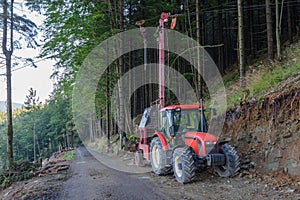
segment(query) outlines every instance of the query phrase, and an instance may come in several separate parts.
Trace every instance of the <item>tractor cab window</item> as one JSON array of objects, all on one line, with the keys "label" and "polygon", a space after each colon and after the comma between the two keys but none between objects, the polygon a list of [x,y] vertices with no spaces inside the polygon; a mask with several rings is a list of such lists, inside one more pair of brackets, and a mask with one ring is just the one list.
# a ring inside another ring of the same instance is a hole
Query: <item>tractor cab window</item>
[{"label": "tractor cab window", "polygon": [[174,118],[175,132],[190,132],[195,131],[200,132],[207,132],[207,129],[206,120],[204,116],[201,117],[201,112],[197,109],[189,109],[185,110],[174,110]]},{"label": "tractor cab window", "polygon": [[177,108],[179,109],[170,110],[166,110],[162,112],[161,113],[161,125],[162,131],[168,135],[168,136],[172,137],[176,135],[176,133],[195,132],[207,132],[207,124],[204,114],[202,117],[199,109],[183,109]]},{"label": "tractor cab window", "polygon": [[173,132],[171,126],[172,128],[173,122],[172,118],[172,114],[171,110],[166,110],[161,113],[161,125],[162,129],[167,135],[172,136],[173,136],[174,133]]}]

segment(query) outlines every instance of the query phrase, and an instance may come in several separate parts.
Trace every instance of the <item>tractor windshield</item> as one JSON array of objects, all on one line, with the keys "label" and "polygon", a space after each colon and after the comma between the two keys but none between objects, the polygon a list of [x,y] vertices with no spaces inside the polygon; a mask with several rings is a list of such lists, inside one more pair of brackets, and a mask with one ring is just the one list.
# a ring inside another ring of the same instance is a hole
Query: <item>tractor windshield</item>
[{"label": "tractor windshield", "polygon": [[202,132],[207,132],[207,125],[206,120],[204,114],[201,117],[201,111],[198,109],[177,109],[173,111],[174,126],[175,132],[189,132],[193,131]]}]

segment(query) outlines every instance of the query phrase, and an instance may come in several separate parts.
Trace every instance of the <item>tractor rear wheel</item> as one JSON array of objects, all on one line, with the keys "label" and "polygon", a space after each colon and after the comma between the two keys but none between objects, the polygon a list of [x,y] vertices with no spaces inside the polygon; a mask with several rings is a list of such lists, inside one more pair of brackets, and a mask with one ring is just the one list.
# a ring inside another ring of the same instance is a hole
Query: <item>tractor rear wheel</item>
[{"label": "tractor rear wheel", "polygon": [[192,181],[195,176],[196,166],[195,167],[195,162],[193,158],[192,151],[189,147],[186,147],[182,148],[176,148],[173,154],[173,169],[176,180],[181,183],[187,183],[191,181]]},{"label": "tractor rear wheel", "polygon": [[150,159],[153,172],[159,175],[164,175],[170,172],[170,167],[167,167],[167,159],[166,154],[164,151],[162,147],[162,144],[159,138],[157,137],[156,137],[152,139],[150,146]]},{"label": "tractor rear wheel", "polygon": [[216,169],[217,173],[222,177],[231,177],[237,174],[237,173],[240,168],[239,157],[237,154],[236,150],[232,146],[228,144],[225,144],[220,147],[220,152],[224,154],[226,162],[225,165],[221,166],[217,166]]}]

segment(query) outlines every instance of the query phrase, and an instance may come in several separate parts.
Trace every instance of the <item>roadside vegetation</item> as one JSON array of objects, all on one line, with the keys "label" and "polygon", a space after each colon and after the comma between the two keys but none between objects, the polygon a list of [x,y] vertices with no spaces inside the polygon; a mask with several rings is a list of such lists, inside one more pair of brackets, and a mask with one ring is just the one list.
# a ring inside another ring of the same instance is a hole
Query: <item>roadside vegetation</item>
[{"label": "roadside vegetation", "polygon": [[69,161],[74,159],[74,150],[70,151],[68,151],[64,154],[63,155],[62,157],[64,157],[62,158]]},{"label": "roadside vegetation", "polygon": [[13,182],[25,180],[29,179],[33,177],[33,175],[31,172],[32,168],[33,170],[35,166],[33,163],[26,161],[20,161],[22,162],[15,163],[12,171],[2,170],[0,170],[0,191],[5,188],[11,185]]},{"label": "roadside vegetation", "polygon": [[[56,96],[47,103],[28,106],[14,111],[14,116],[13,120],[14,124],[14,145],[15,159],[16,163],[24,161],[39,163],[40,159],[48,158],[55,152],[72,147],[76,146],[80,140],[77,135],[72,121],[71,107],[71,102],[67,99]],[[6,121],[5,118],[1,120],[4,121],[0,126],[0,169],[6,169],[7,165],[6,160]]]},{"label": "roadside vegetation", "polygon": [[[287,79],[292,78],[300,74],[300,43],[295,43],[283,51],[281,61],[275,59],[274,65],[271,67],[265,62],[263,60],[256,63],[247,67],[246,78],[246,82],[247,86],[244,90],[240,89],[239,82],[239,76],[237,72],[231,72],[224,76],[224,83],[227,90],[227,101],[228,107],[241,103],[242,98],[244,92],[247,92],[248,99],[253,97],[260,100],[267,94],[277,90],[282,86]],[[300,86],[294,83],[293,87],[298,87]],[[291,88],[284,88],[287,89],[293,89]]]}]

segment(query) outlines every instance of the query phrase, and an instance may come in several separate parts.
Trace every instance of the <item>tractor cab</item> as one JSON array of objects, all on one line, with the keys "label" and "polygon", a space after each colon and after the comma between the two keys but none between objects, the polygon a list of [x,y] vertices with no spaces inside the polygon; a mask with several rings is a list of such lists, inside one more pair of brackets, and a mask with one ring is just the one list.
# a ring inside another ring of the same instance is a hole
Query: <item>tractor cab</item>
[{"label": "tractor cab", "polygon": [[160,129],[157,130],[161,133],[157,133],[157,135],[161,134],[164,137],[169,148],[173,150],[173,149],[184,146],[188,146],[192,148],[195,155],[201,158],[205,157],[209,154],[218,152],[218,140],[216,136],[207,132],[207,122],[204,113],[204,109],[202,104],[192,104],[190,105],[176,105],[168,106],[160,110]]},{"label": "tractor cab", "polygon": [[168,106],[164,108],[160,111],[160,125],[162,132],[171,137],[176,137],[176,135],[188,132],[207,132],[207,124],[205,116],[203,111],[203,107],[199,104],[195,104],[193,105],[176,105]]}]

